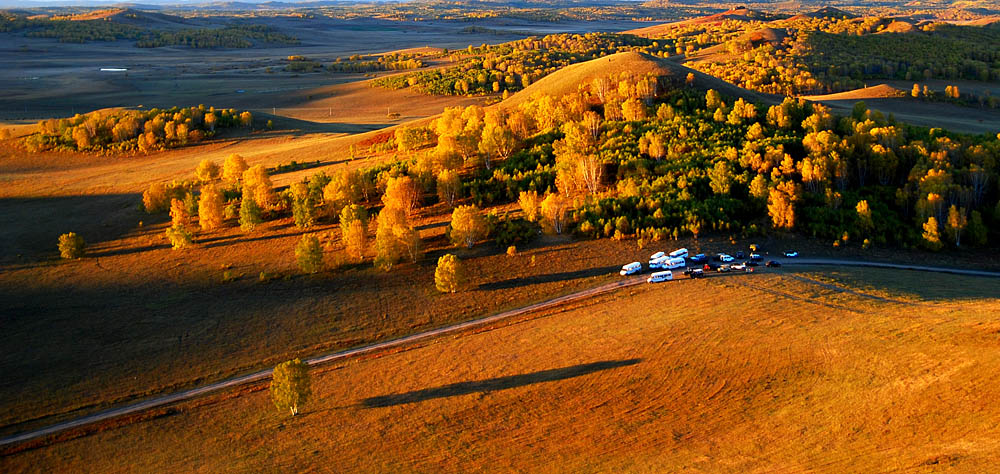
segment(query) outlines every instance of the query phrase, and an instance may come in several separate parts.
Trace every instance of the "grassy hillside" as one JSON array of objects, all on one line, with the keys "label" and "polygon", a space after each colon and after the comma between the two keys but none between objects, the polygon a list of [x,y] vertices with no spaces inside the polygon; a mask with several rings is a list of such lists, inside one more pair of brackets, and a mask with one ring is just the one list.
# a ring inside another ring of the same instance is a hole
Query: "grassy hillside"
[{"label": "grassy hillside", "polygon": [[[34,470],[238,471],[255,470],[298,471],[317,466],[340,472],[367,471],[465,472],[483,470],[547,472],[781,471],[988,470],[998,462],[1000,353],[995,345],[1000,313],[995,280],[866,270],[822,273],[734,275],[636,288],[523,323],[436,341],[407,351],[314,370],[314,400],[299,417],[290,418],[274,408],[266,391],[254,387],[180,406],[155,418],[4,457],[0,464],[7,473]],[[946,295],[926,288],[940,286],[963,289]]]}]

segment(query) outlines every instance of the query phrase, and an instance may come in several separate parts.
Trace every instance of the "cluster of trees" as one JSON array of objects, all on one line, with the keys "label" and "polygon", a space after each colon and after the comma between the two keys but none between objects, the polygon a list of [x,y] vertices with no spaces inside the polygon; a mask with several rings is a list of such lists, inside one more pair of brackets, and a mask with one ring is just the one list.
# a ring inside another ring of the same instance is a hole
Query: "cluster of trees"
[{"label": "cluster of trees", "polygon": [[215,134],[218,128],[251,127],[253,118],[249,111],[240,112],[234,109],[218,109],[200,105],[196,107],[141,110],[101,110],[65,119],[49,119],[38,122],[38,132],[24,138],[25,147],[34,152],[54,149],[61,150],[88,151],[149,152],[200,141]]},{"label": "cluster of trees", "polygon": [[[449,110],[430,127],[417,133],[404,132],[398,141],[414,154],[415,170],[436,166],[463,166],[467,177],[463,186],[475,204],[486,205],[532,199],[527,191],[560,197],[563,218],[547,220],[549,230],[569,230],[596,237],[662,239],[713,231],[747,235],[773,228],[846,242],[852,238],[867,245],[891,243],[934,248],[933,237],[952,245],[985,243],[1000,226],[1000,205],[997,190],[1000,137],[970,136],[906,126],[858,104],[850,117],[835,117],[825,106],[794,99],[766,108],[739,99],[731,100],[712,90],[703,95],[685,87],[664,91],[663,84],[642,77],[602,78],[563,98],[537,97],[514,109],[483,112],[473,108]],[[503,147],[490,146],[485,123],[493,123]]]},{"label": "cluster of trees", "polygon": [[334,63],[328,65],[328,70],[332,72],[349,72],[354,73],[380,71],[391,71],[415,69],[423,67],[424,65],[420,54],[388,53],[390,54],[381,55],[374,59],[367,58],[363,58],[358,55],[352,56],[346,60],[338,56]]},{"label": "cluster of trees", "polygon": [[528,38],[498,45],[470,46],[467,50],[454,52],[454,57],[462,63],[458,66],[383,78],[373,81],[371,85],[393,89],[414,87],[425,93],[435,95],[478,95],[496,93],[512,93],[522,89],[540,78],[568,65],[623,51],[637,51],[661,56],[669,55],[672,50],[672,44],[625,34],[590,33],[586,34],[559,34]]},{"label": "cluster of trees", "polygon": [[5,32],[24,31],[27,37],[53,38],[65,43],[82,43],[98,41],[134,40],[137,47],[146,48],[170,46],[185,46],[193,48],[249,48],[259,43],[278,44],[299,44],[298,39],[276,31],[265,25],[231,25],[220,28],[201,28],[170,31],[148,29],[108,20],[76,20],[53,18],[29,18],[17,15],[0,15],[0,30]]},{"label": "cluster of trees", "polygon": [[[898,80],[961,79],[983,81],[1000,81],[1000,53],[993,45],[1000,41],[1000,31],[990,28],[933,24],[909,33],[892,33],[884,30],[891,20],[877,17],[863,19],[807,18],[786,21],[782,26],[789,37],[781,44],[765,42],[754,44],[747,41],[744,35],[726,41],[730,54],[727,58],[693,63],[693,67],[742,87],[767,93],[791,95],[835,92],[860,88],[873,79]],[[745,22],[742,27],[747,30],[762,27],[754,22]],[[723,35],[733,32],[733,26],[719,26]]]},{"label": "cluster of trees", "polygon": [[670,5],[669,9],[652,2],[629,4],[568,4],[564,2],[535,1],[528,4],[517,4],[461,0],[453,2],[387,3],[367,3],[336,5],[324,5],[317,8],[324,16],[341,19],[363,19],[376,18],[407,22],[427,20],[455,20],[464,21],[487,18],[507,18],[538,22],[587,21],[604,20],[635,21],[671,21],[717,11],[717,5]]}]

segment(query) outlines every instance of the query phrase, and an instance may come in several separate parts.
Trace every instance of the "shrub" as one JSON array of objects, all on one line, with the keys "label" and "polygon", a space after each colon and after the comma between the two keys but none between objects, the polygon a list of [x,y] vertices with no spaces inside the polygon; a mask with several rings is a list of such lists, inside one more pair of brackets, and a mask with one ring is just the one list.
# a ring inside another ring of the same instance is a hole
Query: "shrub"
[{"label": "shrub", "polygon": [[523,244],[528,243],[535,239],[539,234],[540,228],[538,224],[522,218],[514,218],[512,219],[506,219],[496,224],[492,231],[495,236],[495,242],[501,248],[518,244]]},{"label": "shrub", "polygon": [[297,263],[300,269],[305,273],[316,273],[322,270],[323,264],[323,253],[318,238],[313,234],[305,234],[295,248],[295,254]]},{"label": "shrub", "polygon": [[147,190],[143,192],[143,205],[146,212],[150,214],[167,210],[167,206],[170,202],[168,198],[168,190],[166,184],[162,183],[153,183]]},{"label": "shrub", "polygon": [[461,289],[464,285],[464,269],[458,257],[452,254],[445,254],[440,257],[435,272],[435,286],[440,292],[447,293],[453,293]]},{"label": "shrub", "polygon": [[168,240],[171,244],[174,250],[181,249],[189,246],[193,243],[192,234],[182,225],[176,225],[166,229],[165,233]]},{"label": "shrub", "polygon": [[58,247],[61,257],[65,259],[76,259],[82,257],[84,253],[84,246],[85,246],[83,238],[73,232],[62,234],[59,238]]}]

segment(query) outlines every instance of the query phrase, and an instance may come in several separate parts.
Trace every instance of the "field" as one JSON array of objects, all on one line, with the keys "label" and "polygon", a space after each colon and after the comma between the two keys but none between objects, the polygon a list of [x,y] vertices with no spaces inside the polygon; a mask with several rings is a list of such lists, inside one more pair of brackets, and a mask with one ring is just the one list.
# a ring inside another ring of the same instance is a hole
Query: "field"
[{"label": "field", "polygon": [[[314,400],[300,417],[290,419],[273,409],[267,392],[253,387],[179,406],[150,419],[3,458],[6,472],[39,469],[158,471],[179,469],[205,471],[302,470],[321,462],[325,469],[340,471],[520,470],[533,471],[761,471],[984,470],[997,462],[997,408],[997,330],[1000,326],[995,280],[876,271],[815,272],[807,267],[793,273],[763,273],[646,285],[514,324],[439,340],[401,352],[314,370]],[[928,281],[960,291],[927,291]]]},{"label": "field", "polygon": [[[1000,117],[989,98],[1000,91],[995,82],[942,78],[1000,73],[994,52],[977,50],[972,30],[950,30],[964,50],[927,66],[929,96],[914,99],[904,75],[875,72],[876,55],[823,72],[826,52],[809,51],[797,27],[847,31],[877,42],[875,25],[903,28],[886,18],[820,19],[833,8],[796,16],[782,9],[721,11],[719,6],[594,5],[498,7],[460,2],[453,4],[379,4],[252,8],[243,4],[125,14],[81,8],[33,8],[25,14],[63,12],[74,22],[94,21],[160,29],[158,35],[73,43],[12,28],[17,16],[0,19],[0,77],[0,348],[0,472],[288,472],[326,470],[334,472],[756,472],[987,471],[1000,461],[1000,279],[937,273],[807,264],[809,258],[1000,271]],[[731,273],[634,286],[478,328],[312,368],[314,398],[298,417],[276,410],[266,380],[15,444],[7,437],[274,367],[285,361],[329,354],[461,323],[619,281],[620,265],[680,247],[707,254],[747,252],[753,243],[786,266]],[[207,26],[279,33],[295,40],[217,48],[175,44],[143,48],[137,43]],[[171,249],[169,212],[144,210],[142,194],[153,186],[187,180],[188,215],[176,219],[195,233],[191,248]],[[195,178],[204,159],[221,166],[233,153],[268,170],[271,198],[259,205],[253,174]],[[350,204],[364,209],[362,262],[350,264],[338,216]],[[469,281],[459,292],[445,293],[434,288],[438,258],[449,253],[459,256]],[[324,269],[311,273],[297,264],[296,246],[308,233],[318,237]],[[983,22],[988,9],[936,14],[911,5],[900,10],[954,22]],[[455,207],[470,205],[468,221],[483,230],[467,248],[452,241],[461,226]],[[59,235],[73,231],[87,243],[83,258],[59,258]],[[241,229],[241,216],[252,200],[264,214],[256,229]],[[210,230],[212,207],[232,213]],[[826,89],[811,91],[806,62]],[[945,87],[957,85],[968,96],[943,98]],[[804,256],[797,263],[780,255],[792,248]],[[497,240],[521,231],[516,247]],[[141,111],[176,106],[160,117]],[[866,14],[867,6],[837,5]]]}]

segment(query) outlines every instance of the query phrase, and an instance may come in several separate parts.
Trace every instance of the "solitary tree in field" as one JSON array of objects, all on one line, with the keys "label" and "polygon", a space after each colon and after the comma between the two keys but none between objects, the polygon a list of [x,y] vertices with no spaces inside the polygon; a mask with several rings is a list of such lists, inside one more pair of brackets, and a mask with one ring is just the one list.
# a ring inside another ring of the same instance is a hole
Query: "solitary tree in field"
[{"label": "solitary tree in field", "polygon": [[297,415],[301,406],[307,403],[311,395],[311,383],[308,366],[299,359],[295,359],[278,365],[274,370],[270,389],[276,407],[280,410],[289,410],[292,416]]},{"label": "solitary tree in field", "polygon": [[[222,177],[225,182],[231,185],[238,184],[242,178],[248,167],[247,163],[241,155],[233,153],[226,158],[223,166]],[[214,117],[214,114],[208,114],[206,118],[210,116]]]},{"label": "solitary tree in field", "polygon": [[216,163],[208,159],[205,159],[199,163],[196,169],[196,176],[199,181],[203,183],[207,183],[219,179],[220,175],[220,168]]},{"label": "solitary tree in field", "polygon": [[487,224],[478,207],[472,205],[470,206],[460,206],[454,210],[452,215],[450,236],[452,241],[457,245],[464,245],[469,249],[478,241],[485,237],[487,232]]},{"label": "solitary tree in field", "polygon": [[439,258],[435,272],[435,283],[436,287],[440,292],[447,293],[453,293],[459,290],[464,284],[465,278],[463,265],[456,255],[450,254],[445,254]]},{"label": "solitary tree in field", "polygon": [[202,188],[198,204],[199,223],[202,229],[206,231],[221,227],[224,215],[224,200],[222,192],[215,185],[210,185]]},{"label": "solitary tree in field", "polygon": [[323,253],[318,238],[313,234],[304,234],[295,248],[295,255],[298,266],[305,273],[316,273],[322,270],[323,266]]},{"label": "solitary tree in field", "polygon": [[58,247],[61,257],[65,259],[76,259],[82,257],[84,252],[84,242],[83,238],[73,232],[60,235],[58,242]]}]

